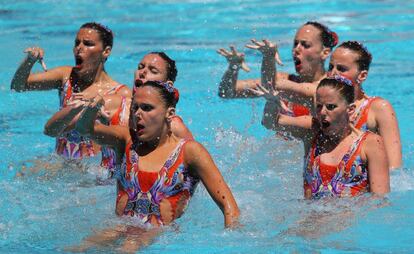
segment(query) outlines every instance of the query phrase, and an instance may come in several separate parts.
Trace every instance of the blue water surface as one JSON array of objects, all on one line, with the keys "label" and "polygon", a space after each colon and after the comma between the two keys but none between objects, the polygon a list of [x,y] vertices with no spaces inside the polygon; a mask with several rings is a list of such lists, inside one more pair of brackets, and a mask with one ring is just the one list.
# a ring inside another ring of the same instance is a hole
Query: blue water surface
[{"label": "blue water surface", "polygon": [[[138,62],[143,55],[151,51],[166,51],[178,64],[178,78],[176,83],[181,95],[178,111],[197,139],[207,147],[234,193],[242,213],[241,219],[242,227],[236,230],[224,230],[222,214],[203,187],[198,188],[186,213],[151,245],[143,249],[144,253],[342,253],[414,253],[412,241],[414,233],[414,176],[413,172],[414,136],[414,89],[414,68],[412,62],[414,51],[414,4],[409,1],[386,0],[382,1],[319,1],[313,0],[293,1],[221,1],[217,0],[167,1],[57,1],[53,0],[35,1],[0,1],[0,147],[0,253],[65,253],[65,248],[77,244],[92,232],[114,224],[115,186],[98,186],[95,181],[98,159],[89,161],[81,168],[61,164],[60,159],[53,156],[54,140],[42,134],[44,123],[58,108],[57,91],[15,93],[10,91],[10,81],[18,65],[24,56],[23,51],[26,47],[37,45],[45,48],[45,60],[49,68],[73,64],[72,46],[79,26],[85,22],[96,21],[107,25],[115,32],[114,50],[106,65],[107,71],[115,80],[130,85]],[[218,48],[233,44],[244,51],[252,72],[239,74],[241,78],[259,77],[261,54],[242,47],[252,38],[268,38],[278,43],[284,64],[279,71],[294,72],[291,56],[291,45],[297,27],[309,20],[317,20],[326,24],[338,33],[341,41],[356,40],[363,42],[373,54],[374,58],[364,89],[370,95],[380,96],[390,101],[398,116],[403,146],[404,168],[392,174],[392,192],[386,201],[362,198],[327,202],[305,202],[302,197],[302,145],[298,142],[286,142],[263,128],[260,123],[264,99],[223,100],[217,96],[217,86],[227,66],[226,60],[215,52]],[[111,245],[104,249],[95,249],[90,252],[115,252],[117,246]],[[19,178],[15,175],[25,169],[25,174]],[[34,70],[41,71],[37,64]]]}]

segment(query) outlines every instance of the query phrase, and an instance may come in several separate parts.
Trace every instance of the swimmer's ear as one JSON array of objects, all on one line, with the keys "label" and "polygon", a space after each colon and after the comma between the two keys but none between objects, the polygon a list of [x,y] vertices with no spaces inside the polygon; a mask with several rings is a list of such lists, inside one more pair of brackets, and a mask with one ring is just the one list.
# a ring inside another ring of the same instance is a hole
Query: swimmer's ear
[{"label": "swimmer's ear", "polygon": [[357,78],[358,85],[359,84],[360,84],[366,80],[368,76],[368,71],[366,70],[364,70],[360,72]]},{"label": "swimmer's ear", "polygon": [[103,52],[104,53],[102,53],[105,60],[108,58],[111,53],[112,48],[110,46],[106,46],[106,47]]},{"label": "swimmer's ear", "polygon": [[324,47],[321,53],[321,57],[324,61],[325,60],[330,56],[331,50],[329,47]]},{"label": "swimmer's ear", "polygon": [[167,122],[171,122],[173,117],[176,115],[176,109],[174,107],[170,107],[167,109],[166,116]]},{"label": "swimmer's ear", "polygon": [[348,115],[350,118],[351,120],[351,116],[354,114],[356,107],[355,103],[352,103],[348,105],[347,110]]}]

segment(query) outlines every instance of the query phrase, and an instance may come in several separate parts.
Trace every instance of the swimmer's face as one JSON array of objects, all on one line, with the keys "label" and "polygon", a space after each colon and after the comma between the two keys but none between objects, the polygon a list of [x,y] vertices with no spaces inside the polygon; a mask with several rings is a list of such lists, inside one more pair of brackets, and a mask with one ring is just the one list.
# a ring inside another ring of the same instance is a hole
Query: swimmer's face
[{"label": "swimmer's face", "polygon": [[333,53],[330,60],[328,72],[328,76],[336,75],[340,75],[346,77],[351,80],[355,84],[359,84],[363,82],[367,77],[368,72],[366,70],[360,71],[357,61],[359,58],[359,54],[356,52],[346,48],[338,47]]},{"label": "swimmer's face", "polygon": [[129,123],[131,136],[134,135],[134,138],[139,141],[146,142],[159,138],[168,131],[168,118],[171,117],[172,112],[172,108],[167,108],[165,102],[163,101],[159,90],[150,86],[142,86],[136,88],[131,106]]},{"label": "swimmer's face", "polygon": [[134,80],[140,79],[144,84],[147,81],[163,81],[163,82],[167,81],[167,70],[168,66],[167,62],[158,55],[156,54],[148,54],[143,57],[143,58],[138,65],[137,69],[135,72],[134,76]]},{"label": "swimmer's face", "polygon": [[83,28],[79,30],[79,31],[75,40],[74,45],[73,51],[75,58],[76,64],[76,68],[79,73],[85,73],[93,72],[99,65],[104,63],[105,59],[109,56],[110,52],[110,46],[105,49],[103,47],[103,43],[100,38],[98,32],[93,29],[87,28]]},{"label": "swimmer's face", "polygon": [[324,86],[317,89],[316,98],[316,113],[317,119],[319,123],[324,134],[328,136],[340,135],[348,123],[349,117],[354,106],[350,106],[337,90],[328,86]]},{"label": "swimmer's face", "polygon": [[317,67],[324,63],[325,59],[329,56],[330,49],[323,46],[320,35],[322,33],[318,29],[311,25],[303,25],[297,32],[294,40],[293,45],[292,53],[296,71],[299,75],[304,76],[313,75]]}]

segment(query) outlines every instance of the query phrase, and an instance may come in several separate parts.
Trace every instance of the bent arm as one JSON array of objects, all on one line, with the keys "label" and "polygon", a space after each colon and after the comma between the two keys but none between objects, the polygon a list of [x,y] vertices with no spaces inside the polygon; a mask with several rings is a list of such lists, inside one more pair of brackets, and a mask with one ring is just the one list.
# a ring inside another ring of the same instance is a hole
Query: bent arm
[{"label": "bent arm", "polygon": [[18,68],[15,73],[11,82],[11,89],[20,92],[31,90],[48,90],[60,88],[62,85],[63,81],[69,78],[71,67],[65,66],[52,69],[46,72],[30,74],[31,69],[36,61],[33,61],[26,57],[22,64]]},{"label": "bent arm", "polygon": [[294,117],[282,114],[279,112],[280,108],[277,104],[271,101],[267,101],[265,105],[262,121],[262,125],[266,128],[277,132],[281,132],[286,135],[301,139],[312,129],[313,125],[313,120],[312,116],[308,115]]},{"label": "bent arm", "polygon": [[389,102],[385,100],[379,100],[374,102],[372,110],[375,110],[375,114],[377,126],[380,135],[383,139],[385,147],[389,162],[390,169],[395,169],[401,167],[402,161],[402,149],[399,129],[396,114],[394,110]]},{"label": "bent arm", "polygon": [[389,175],[388,162],[384,144],[383,140],[380,136],[373,134],[369,134],[364,144],[363,151],[365,153],[366,159],[368,163],[368,173],[370,188],[370,192],[375,194],[384,195],[390,191],[390,180]]},{"label": "bent arm", "polygon": [[76,127],[75,128],[81,135],[88,136],[96,142],[102,145],[108,145],[114,147],[118,151],[124,151],[126,143],[130,138],[129,131],[128,127],[116,125],[107,126],[96,122],[97,115],[100,109],[100,103],[92,103],[92,105],[87,106],[76,123]]},{"label": "bent arm", "polygon": [[237,224],[240,211],[230,189],[215,164],[207,150],[200,144],[194,141],[190,141],[185,146],[185,157],[187,165],[198,175],[212,198],[224,214],[225,227],[229,227]]},{"label": "bent arm", "polygon": [[261,81],[258,79],[238,80],[238,73],[241,67],[235,64],[229,63],[229,67],[224,74],[219,85],[218,91],[218,95],[222,98],[241,98],[258,97],[247,89],[251,88],[255,88],[256,84]]},{"label": "bent arm", "polygon": [[75,117],[79,115],[83,108],[81,107],[75,107],[67,106],[62,109],[54,114],[47,122],[45,125],[44,130],[44,134],[52,137],[56,137],[63,133],[65,131],[73,128],[76,121]]}]

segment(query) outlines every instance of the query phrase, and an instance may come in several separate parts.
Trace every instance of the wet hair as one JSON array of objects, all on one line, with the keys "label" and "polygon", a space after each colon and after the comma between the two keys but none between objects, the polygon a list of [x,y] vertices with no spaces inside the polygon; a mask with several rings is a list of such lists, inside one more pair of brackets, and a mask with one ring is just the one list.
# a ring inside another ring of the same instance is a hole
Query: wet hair
[{"label": "wet hair", "polygon": [[133,94],[135,94],[137,88],[140,87],[150,86],[158,90],[159,93],[167,108],[169,107],[173,107],[175,108],[179,100],[179,94],[178,89],[173,86],[172,82],[150,81],[146,81],[144,84],[141,80],[136,80],[134,86],[134,90]]},{"label": "wet hair", "polygon": [[337,34],[331,30],[326,26],[318,22],[314,21],[309,21],[304,24],[305,25],[311,25],[318,29],[321,33],[320,34],[320,38],[323,45],[323,46],[331,49],[337,45],[339,39]]},{"label": "wet hair", "polygon": [[155,54],[161,57],[161,58],[167,62],[167,79],[173,82],[175,82],[178,70],[177,72],[175,61],[170,58],[166,53],[162,52],[152,52],[148,54]]},{"label": "wet hair", "polygon": [[113,46],[113,32],[107,27],[101,24],[94,22],[88,22],[90,23],[86,23],[81,26],[80,29],[87,28],[97,31],[103,44],[103,48],[105,49],[108,46],[112,48]]},{"label": "wet hair", "polygon": [[350,104],[354,102],[354,86],[352,83],[352,81],[344,77],[337,75],[330,77],[321,80],[317,88],[318,89],[322,87],[330,87],[338,91],[339,93],[342,97],[348,103],[346,104]]},{"label": "wet hair", "polygon": [[355,52],[358,53],[359,57],[356,61],[357,62],[359,71],[365,70],[368,71],[371,63],[372,61],[372,56],[371,54],[365,46],[361,43],[357,41],[348,41],[344,42],[337,47],[340,47],[345,48]]}]

